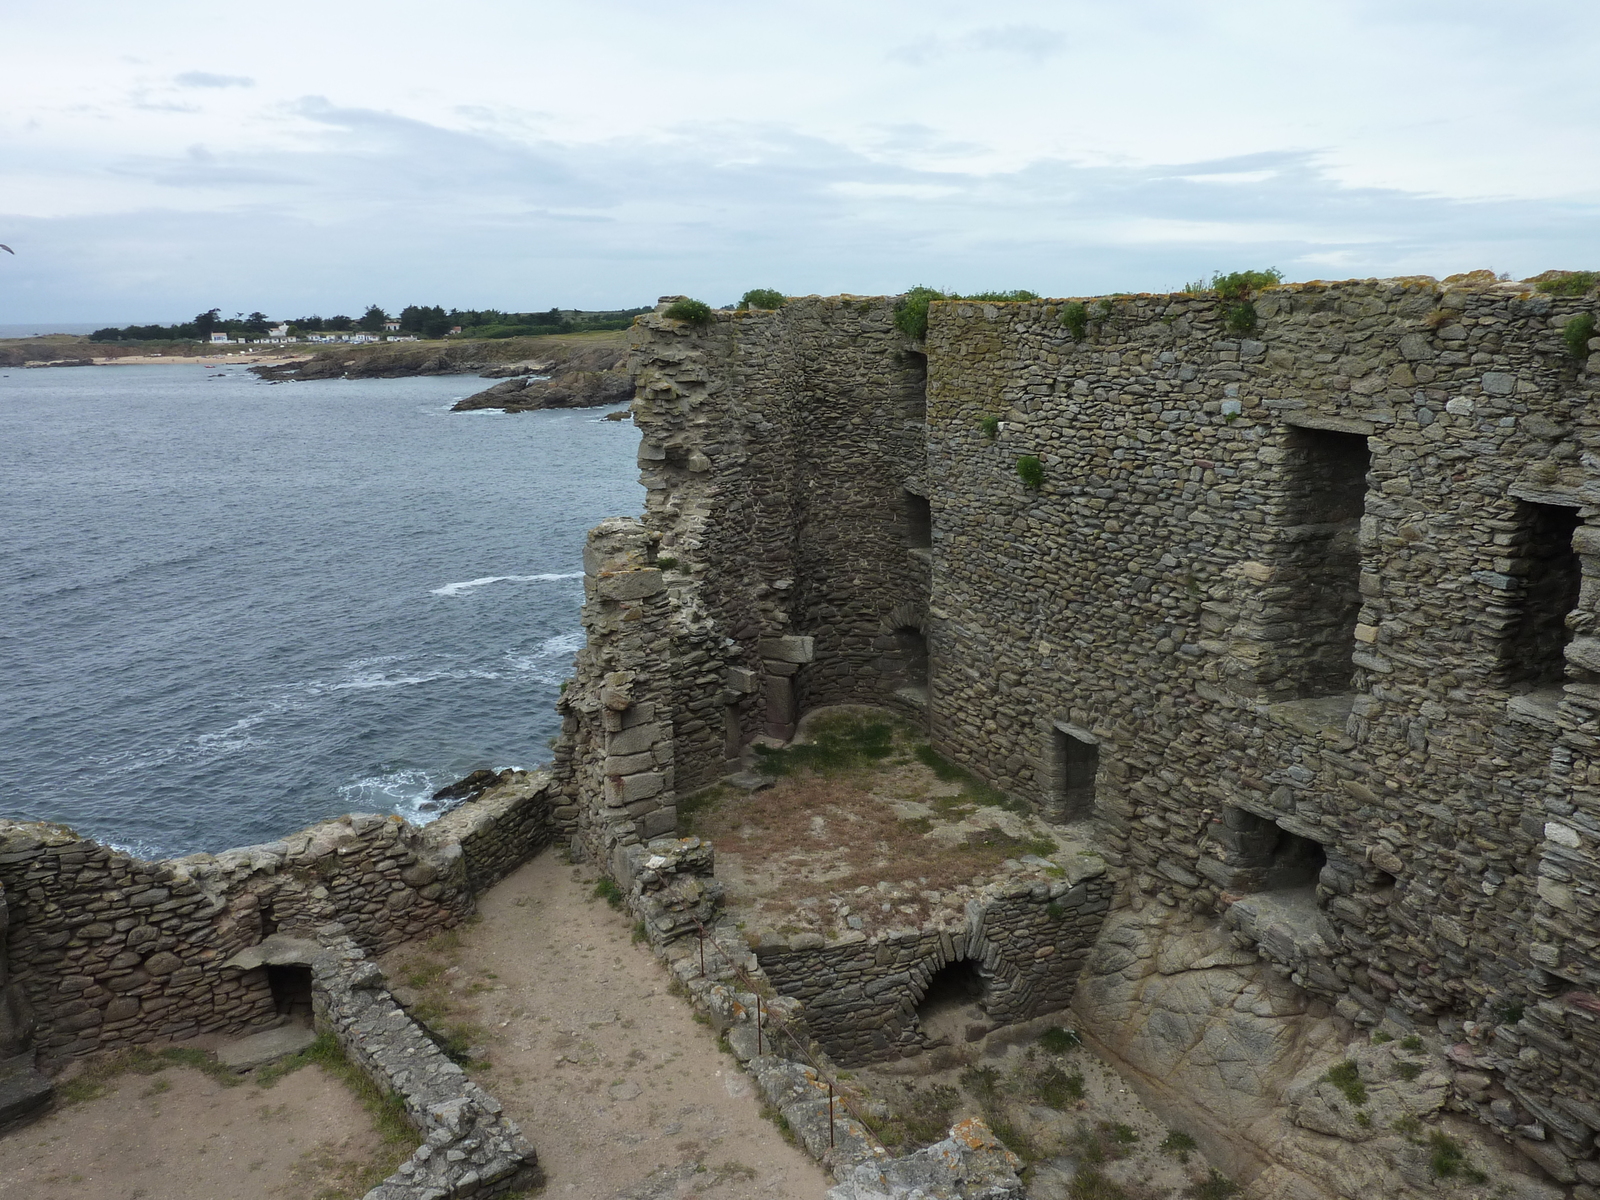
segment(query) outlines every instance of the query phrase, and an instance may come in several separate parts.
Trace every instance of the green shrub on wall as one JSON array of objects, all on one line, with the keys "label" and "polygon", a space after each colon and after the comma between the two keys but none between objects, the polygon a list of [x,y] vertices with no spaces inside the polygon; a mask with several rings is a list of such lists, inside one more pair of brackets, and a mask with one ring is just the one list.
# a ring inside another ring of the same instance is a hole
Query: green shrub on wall
[{"label": "green shrub on wall", "polygon": [[701,301],[692,299],[681,299],[671,304],[663,314],[667,318],[681,321],[698,327],[707,325],[711,318],[712,310],[709,305]]},{"label": "green shrub on wall", "polygon": [[1029,455],[1019,456],[1016,462],[1016,469],[1019,476],[1025,486],[1031,489],[1036,489],[1041,486],[1044,480],[1044,471],[1042,462],[1037,456]]},{"label": "green shrub on wall", "polygon": [[1082,341],[1086,335],[1089,318],[1087,307],[1082,302],[1074,302],[1064,307],[1060,318],[1062,325],[1067,328],[1074,341]]},{"label": "green shrub on wall", "polygon": [[1255,330],[1258,319],[1255,308],[1249,301],[1232,305],[1227,309],[1226,326],[1230,332],[1241,335],[1249,334]]},{"label": "green shrub on wall", "polygon": [[979,421],[979,427],[986,438],[993,440],[998,436],[1000,425],[1000,417],[990,414],[982,417]]},{"label": "green shrub on wall", "polygon": [[779,290],[758,288],[749,290],[742,296],[737,306],[738,310],[761,309],[774,310],[782,307],[787,299]]},{"label": "green shrub on wall", "polygon": [[1569,354],[1576,359],[1585,359],[1589,356],[1588,342],[1595,336],[1596,320],[1592,313],[1583,313],[1568,320],[1563,329],[1563,335]]},{"label": "green shrub on wall", "polygon": [[981,302],[1013,303],[1040,299],[1038,295],[1025,289],[1016,289],[1008,291],[991,291],[965,295],[923,286],[917,286],[910,289],[897,301],[894,312],[894,321],[897,328],[908,336],[919,341],[926,337],[929,305],[934,300],[965,300]]}]

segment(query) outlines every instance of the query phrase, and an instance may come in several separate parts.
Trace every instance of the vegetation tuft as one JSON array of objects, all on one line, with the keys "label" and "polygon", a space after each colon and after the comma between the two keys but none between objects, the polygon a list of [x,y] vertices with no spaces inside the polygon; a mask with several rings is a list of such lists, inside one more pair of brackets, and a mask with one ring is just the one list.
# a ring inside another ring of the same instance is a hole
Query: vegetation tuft
[{"label": "vegetation tuft", "polygon": [[1075,302],[1064,306],[1060,318],[1062,325],[1067,328],[1074,341],[1083,341],[1087,333],[1089,318],[1088,310],[1082,302]]},{"label": "vegetation tuft", "polygon": [[1424,1044],[1420,1036],[1413,1034],[1402,1039],[1399,1043],[1401,1049],[1412,1052],[1421,1052],[1424,1048]]},{"label": "vegetation tuft", "polygon": [[1019,456],[1016,462],[1017,474],[1027,488],[1032,489],[1038,489],[1044,481],[1044,471],[1042,462],[1037,456],[1029,455]]},{"label": "vegetation tuft", "polygon": [[1470,1164],[1461,1145],[1442,1131],[1434,1131],[1429,1135],[1428,1144],[1431,1148],[1429,1163],[1432,1174],[1439,1179],[1461,1178],[1472,1184],[1481,1184],[1487,1182],[1487,1175]]},{"label": "vegetation tuft", "polygon": [[1397,1073],[1405,1081],[1414,1081],[1419,1077],[1423,1070],[1422,1064],[1407,1062],[1397,1063]]},{"label": "vegetation tuft", "polygon": [[616,882],[609,877],[603,875],[595,885],[592,893],[595,898],[603,899],[614,909],[622,909],[625,898],[624,894]]},{"label": "vegetation tuft", "polygon": [[1193,1136],[1181,1131],[1171,1131],[1158,1148],[1164,1153],[1177,1159],[1180,1163],[1186,1165],[1191,1154],[1197,1151],[1198,1145]]},{"label": "vegetation tuft", "polygon": [[681,321],[696,327],[703,327],[710,322],[712,311],[709,305],[701,301],[692,299],[681,299],[669,305],[663,314],[666,318]]},{"label": "vegetation tuft", "polygon": [[1350,1103],[1358,1107],[1365,1105],[1368,1098],[1365,1086],[1360,1077],[1357,1064],[1352,1060],[1347,1060],[1329,1069],[1321,1079],[1325,1082],[1331,1083],[1339,1089]]},{"label": "vegetation tuft", "polygon": [[1258,318],[1254,305],[1247,301],[1228,306],[1226,312],[1225,323],[1229,331],[1242,336],[1254,332],[1257,326]]},{"label": "vegetation tuft", "polygon": [[868,1111],[865,1123],[886,1147],[897,1153],[908,1153],[940,1141],[947,1136],[961,1098],[959,1090],[948,1085],[935,1084],[919,1092],[913,1083],[906,1101],[887,1117],[877,1117]]},{"label": "vegetation tuft", "polygon": [[761,309],[774,310],[782,307],[786,301],[785,295],[776,289],[756,288],[744,293],[736,307],[740,310]]},{"label": "vegetation tuft", "polygon": [[1283,272],[1274,267],[1261,270],[1246,270],[1227,273],[1214,272],[1208,281],[1203,278],[1186,284],[1182,290],[1190,295],[1200,295],[1210,292],[1215,293],[1218,299],[1225,301],[1236,301],[1245,300],[1264,288],[1281,284],[1284,279]]},{"label": "vegetation tuft", "polygon": [[1592,313],[1584,313],[1573,317],[1566,322],[1563,329],[1563,336],[1569,355],[1575,359],[1585,359],[1589,356],[1588,342],[1595,336],[1596,320]]},{"label": "vegetation tuft", "polygon": [[1207,1178],[1197,1183],[1187,1190],[1186,1195],[1190,1200],[1224,1200],[1240,1194],[1240,1187],[1218,1172],[1215,1168],[1211,1168]]},{"label": "vegetation tuft", "polygon": [[997,437],[1000,429],[1000,418],[992,414],[981,417],[978,423],[980,429],[986,438],[993,440]]},{"label": "vegetation tuft", "polygon": [[1057,1026],[1046,1030],[1038,1039],[1038,1044],[1049,1053],[1062,1054],[1082,1045],[1082,1039],[1076,1031]]},{"label": "vegetation tuft", "polygon": [[901,332],[918,341],[925,339],[927,333],[929,305],[936,300],[966,300],[996,303],[1011,303],[1038,300],[1038,294],[1024,289],[981,292],[967,295],[919,285],[911,288],[897,301],[894,312],[894,323]]},{"label": "vegetation tuft", "polygon": [[1542,293],[1565,297],[1576,297],[1584,295],[1600,281],[1600,271],[1551,271],[1538,278],[1535,289]]}]

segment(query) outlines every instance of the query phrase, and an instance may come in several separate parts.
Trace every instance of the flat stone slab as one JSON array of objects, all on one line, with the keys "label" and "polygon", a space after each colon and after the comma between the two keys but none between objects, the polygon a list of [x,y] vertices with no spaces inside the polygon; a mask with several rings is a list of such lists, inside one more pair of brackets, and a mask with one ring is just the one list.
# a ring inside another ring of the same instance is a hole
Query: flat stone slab
[{"label": "flat stone slab", "polygon": [[24,1123],[40,1115],[49,1108],[54,1096],[54,1083],[27,1063],[0,1070],[0,1130],[5,1130]]},{"label": "flat stone slab", "polygon": [[315,1030],[303,1026],[291,1024],[257,1033],[226,1044],[218,1050],[216,1056],[219,1062],[237,1072],[243,1073],[309,1047],[316,1039]]}]

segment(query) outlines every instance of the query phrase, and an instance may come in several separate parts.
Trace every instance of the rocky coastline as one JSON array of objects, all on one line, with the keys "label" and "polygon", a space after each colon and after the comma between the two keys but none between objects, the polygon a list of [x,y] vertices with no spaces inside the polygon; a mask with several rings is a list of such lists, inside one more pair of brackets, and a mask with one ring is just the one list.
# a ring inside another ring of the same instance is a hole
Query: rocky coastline
[{"label": "rocky coastline", "polygon": [[328,348],[310,356],[250,368],[269,383],[338,378],[395,378],[428,375],[477,374],[500,382],[455,404],[456,411],[498,408],[512,413],[546,408],[589,407],[627,402],[633,395],[632,376],[627,367],[628,349],[625,332],[468,342],[428,342]]}]

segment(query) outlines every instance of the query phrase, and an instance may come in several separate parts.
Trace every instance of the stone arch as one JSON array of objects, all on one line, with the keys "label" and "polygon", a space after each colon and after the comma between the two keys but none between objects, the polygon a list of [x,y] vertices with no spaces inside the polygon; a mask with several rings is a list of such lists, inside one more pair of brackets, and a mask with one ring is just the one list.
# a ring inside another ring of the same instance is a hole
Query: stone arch
[{"label": "stone arch", "polygon": [[1011,1023],[1017,1019],[1017,991],[1024,984],[1020,973],[981,932],[969,932],[966,936],[953,940],[941,936],[939,947],[909,970],[910,987],[902,1007],[905,1023],[918,1033],[920,1041],[927,1034],[922,1025],[922,1010],[930,989],[943,972],[964,963],[969,964],[982,986],[978,1004],[983,1014],[983,1023],[992,1026]]},{"label": "stone arch", "polygon": [[879,654],[877,666],[882,692],[921,714],[925,712],[928,704],[929,664],[926,609],[924,605],[904,600],[892,608],[881,621],[874,645]]}]

